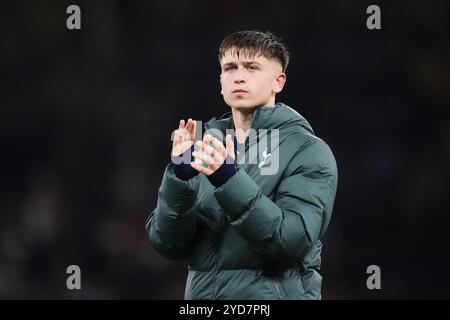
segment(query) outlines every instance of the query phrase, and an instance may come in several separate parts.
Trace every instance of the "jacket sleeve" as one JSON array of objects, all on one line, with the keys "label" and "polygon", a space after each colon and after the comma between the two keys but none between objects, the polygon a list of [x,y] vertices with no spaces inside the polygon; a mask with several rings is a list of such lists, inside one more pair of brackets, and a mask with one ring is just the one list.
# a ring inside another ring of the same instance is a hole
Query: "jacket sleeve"
[{"label": "jacket sleeve", "polygon": [[259,186],[241,169],[223,185],[215,191],[215,196],[218,202],[231,219],[231,224],[238,232],[244,238],[261,254],[270,260],[280,263],[291,264],[299,260],[302,256],[320,237],[327,226],[334,202],[337,184],[337,169],[333,154],[326,143],[318,139],[305,148],[298,151],[287,167],[275,195],[274,201],[263,195]]},{"label": "jacket sleeve", "polygon": [[188,259],[197,227],[194,206],[196,199],[196,194],[192,180],[184,181],[176,177],[173,171],[173,164],[169,164],[166,168],[161,185],[158,192],[157,206],[150,214],[146,223],[146,229],[149,235],[151,243],[154,249],[164,256],[170,259],[177,260]]}]

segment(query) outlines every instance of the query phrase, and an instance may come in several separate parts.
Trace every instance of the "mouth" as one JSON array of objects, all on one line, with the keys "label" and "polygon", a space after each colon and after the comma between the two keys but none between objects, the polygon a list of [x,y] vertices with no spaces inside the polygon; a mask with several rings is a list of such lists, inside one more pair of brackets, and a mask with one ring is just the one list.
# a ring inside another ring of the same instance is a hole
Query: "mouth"
[{"label": "mouth", "polygon": [[234,93],[246,93],[248,92],[242,89],[237,89],[232,92]]}]

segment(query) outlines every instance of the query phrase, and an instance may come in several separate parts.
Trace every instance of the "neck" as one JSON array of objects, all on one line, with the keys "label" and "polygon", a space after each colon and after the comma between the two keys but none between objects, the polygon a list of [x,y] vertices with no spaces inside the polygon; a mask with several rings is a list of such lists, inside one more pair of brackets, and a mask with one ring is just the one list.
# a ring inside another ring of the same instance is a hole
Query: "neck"
[{"label": "neck", "polygon": [[249,134],[249,130],[251,127],[254,112],[257,108],[250,108],[252,109],[247,109],[243,110],[239,109],[232,109],[233,121],[234,119],[235,132],[236,138],[239,143],[244,143],[246,138]]},{"label": "neck", "polygon": [[[253,108],[248,108],[242,109],[232,108],[232,113],[234,122],[236,139],[240,143],[244,143],[250,132],[254,114],[255,110],[259,107],[255,107]],[[269,105],[274,107],[274,105]]]}]

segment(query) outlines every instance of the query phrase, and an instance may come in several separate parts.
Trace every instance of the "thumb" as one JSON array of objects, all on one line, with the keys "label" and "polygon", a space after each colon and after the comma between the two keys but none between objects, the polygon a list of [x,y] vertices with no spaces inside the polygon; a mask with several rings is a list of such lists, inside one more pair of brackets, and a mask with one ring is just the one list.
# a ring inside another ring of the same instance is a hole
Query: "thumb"
[{"label": "thumb", "polygon": [[226,148],[227,154],[231,156],[234,160],[235,159],[234,146],[234,142],[232,138],[231,139],[231,135],[227,135],[226,138]]}]

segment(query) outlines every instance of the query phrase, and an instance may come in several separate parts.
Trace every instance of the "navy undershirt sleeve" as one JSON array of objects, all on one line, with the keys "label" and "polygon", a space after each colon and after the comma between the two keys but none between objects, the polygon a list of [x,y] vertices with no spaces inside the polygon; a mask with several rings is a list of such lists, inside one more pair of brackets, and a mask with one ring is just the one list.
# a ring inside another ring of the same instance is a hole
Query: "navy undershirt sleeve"
[{"label": "navy undershirt sleeve", "polygon": [[[174,163],[173,168],[175,175],[180,179],[186,181],[196,176],[199,172],[193,168],[190,164],[190,161],[189,163],[185,163],[181,160],[185,159],[189,159],[194,162],[194,160],[192,153],[194,150],[194,145],[192,145],[190,149],[186,150],[182,155],[175,157],[174,156],[172,162]],[[190,158],[187,154],[188,153],[190,154]],[[177,161],[173,161],[174,159]]]}]

